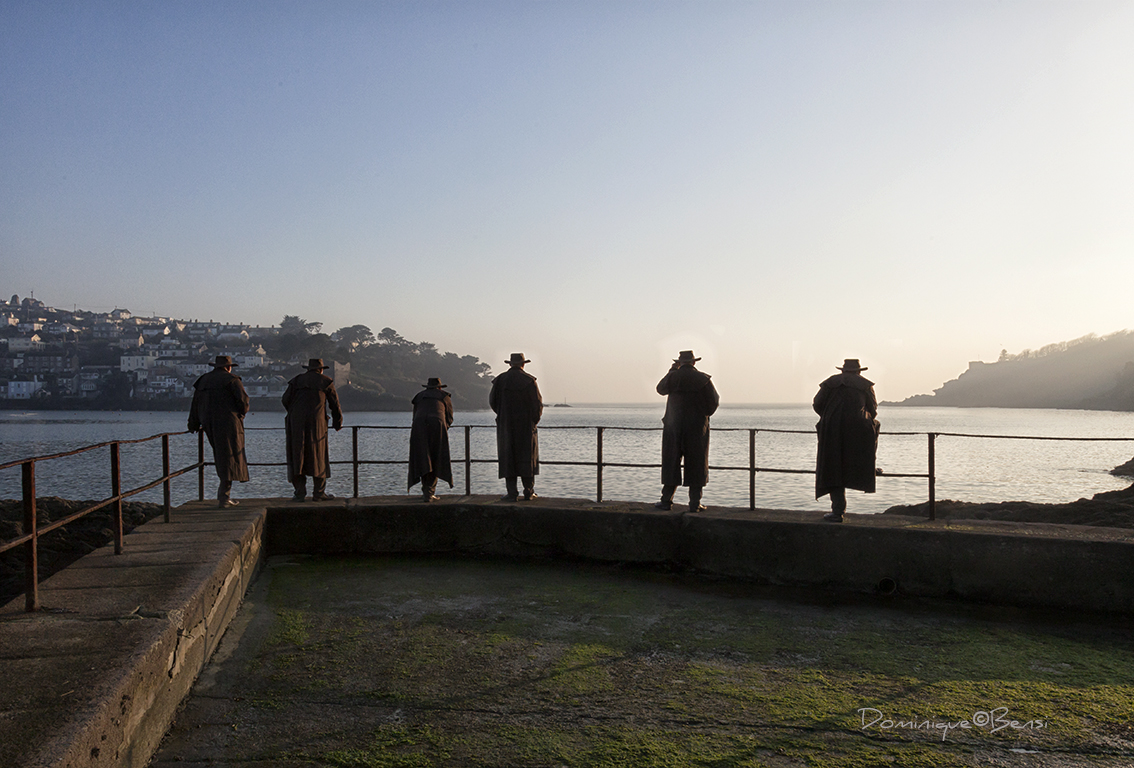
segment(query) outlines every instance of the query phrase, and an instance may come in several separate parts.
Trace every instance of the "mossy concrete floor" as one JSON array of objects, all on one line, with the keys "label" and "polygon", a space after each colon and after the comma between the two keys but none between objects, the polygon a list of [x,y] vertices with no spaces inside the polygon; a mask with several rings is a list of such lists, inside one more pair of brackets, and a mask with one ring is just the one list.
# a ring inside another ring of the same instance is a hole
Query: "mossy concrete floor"
[{"label": "mossy concrete floor", "polygon": [[304,558],[272,558],[153,761],[156,768],[299,766],[354,768],[385,766],[821,766],[825,768],[992,766],[1130,766],[1134,761],[1134,639],[1130,621],[1104,617],[1074,617],[925,601],[776,590],[694,576],[596,565],[423,558]]}]

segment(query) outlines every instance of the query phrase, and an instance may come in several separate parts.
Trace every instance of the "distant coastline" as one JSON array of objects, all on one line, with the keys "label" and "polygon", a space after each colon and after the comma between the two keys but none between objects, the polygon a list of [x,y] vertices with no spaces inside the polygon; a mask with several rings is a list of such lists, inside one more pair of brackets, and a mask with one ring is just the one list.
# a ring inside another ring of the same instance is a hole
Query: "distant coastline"
[{"label": "distant coastline", "polygon": [[882,405],[929,407],[941,406],[1096,410],[1126,412],[1134,411],[1134,333],[1126,330],[1102,337],[1090,335],[1072,341],[1053,344],[1036,351],[1029,350],[1013,355],[1004,350],[995,363],[970,362],[968,369],[929,394],[918,394],[897,402],[885,401]]}]

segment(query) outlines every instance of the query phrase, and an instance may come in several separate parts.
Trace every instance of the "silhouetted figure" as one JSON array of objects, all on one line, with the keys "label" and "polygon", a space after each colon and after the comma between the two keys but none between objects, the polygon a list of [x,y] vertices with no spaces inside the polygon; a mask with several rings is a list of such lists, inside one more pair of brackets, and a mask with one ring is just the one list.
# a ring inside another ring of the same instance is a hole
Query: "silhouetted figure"
[{"label": "silhouetted figure", "polygon": [[435,493],[438,478],[447,481],[451,489],[453,483],[448,435],[448,428],[453,423],[454,413],[450,395],[443,391],[447,385],[442,384],[439,378],[429,378],[425,388],[412,398],[413,418],[410,437],[409,468],[407,491],[420,481],[423,501],[430,502],[439,500]]},{"label": "silhouetted figure", "polygon": [[877,402],[872,383],[860,374],[868,368],[860,367],[859,359],[846,359],[839,373],[822,382],[813,402],[813,409],[821,417],[816,427],[818,435],[818,452],[816,470],[816,500],[829,493],[833,510],[822,519],[832,522],[841,522],[847,505],[845,491],[849,488],[873,494],[876,488],[876,454],[879,425],[877,419]]},{"label": "silhouetted figure", "polygon": [[512,353],[508,362],[510,369],[494,379],[489,398],[490,407],[496,414],[499,477],[506,480],[506,494],[501,500],[518,501],[517,476],[522,480],[525,501],[536,497],[534,490],[534,476],[539,473],[537,426],[542,415],[543,403],[535,378],[522,369],[528,361],[522,353]]},{"label": "silhouetted figure", "polygon": [[235,506],[239,503],[229,498],[233,481],[248,482],[249,476],[245,452],[243,420],[249,409],[249,400],[240,378],[231,372],[235,364],[229,355],[218,355],[213,364],[214,370],[199,377],[194,384],[194,393],[188,419],[188,432],[204,431],[213,450],[215,467],[219,480],[217,495],[218,508]]},{"label": "silhouetted figure", "polygon": [[[710,436],[710,417],[719,405],[719,397],[709,375],[696,369],[695,364],[702,358],[696,358],[691,350],[681,352],[669,371],[657,386],[657,392],[668,399],[663,419],[661,480],[663,485],[661,499],[655,506],[664,510],[672,509],[673,498],[677,485],[686,485],[689,489],[689,511],[694,512],[706,509],[700,503],[704,487],[708,478],[708,456]],[[684,458],[684,474],[681,468]]]},{"label": "silhouetted figure", "polygon": [[307,372],[294,377],[289,383],[281,401],[288,412],[285,418],[288,480],[294,487],[293,501],[303,501],[306,496],[306,478],[310,475],[313,479],[312,501],[330,499],[334,496],[326,492],[326,481],[330,476],[327,412],[329,408],[335,431],[341,429],[343,417],[333,380],[321,372],[326,369],[322,359],[312,358],[305,367]]}]

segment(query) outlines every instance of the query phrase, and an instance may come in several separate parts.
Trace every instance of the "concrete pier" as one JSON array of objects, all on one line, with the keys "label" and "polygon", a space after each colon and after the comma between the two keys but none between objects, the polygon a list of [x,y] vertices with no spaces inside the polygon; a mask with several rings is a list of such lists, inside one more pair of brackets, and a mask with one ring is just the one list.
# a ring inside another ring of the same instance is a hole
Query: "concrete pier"
[{"label": "concrete pier", "polygon": [[218,511],[207,503],[192,503],[175,510],[172,523],[150,522],[129,535],[121,557],[107,546],[41,584],[41,612],[27,615],[19,599],[0,609],[0,766],[145,766],[165,731],[177,706],[211,654],[267,554],[454,554],[526,558],[568,558],[684,568],[761,584],[819,587],[835,591],[950,598],[1002,605],[1127,613],[1134,611],[1134,530],[1089,527],[849,515],[845,524],[823,523],[818,512],[749,511],[714,508],[704,513],[658,512],[648,504],[549,499],[509,504],[487,497],[448,497],[441,503],[426,505],[403,496],[300,504],[279,500],[244,500],[237,509]]}]

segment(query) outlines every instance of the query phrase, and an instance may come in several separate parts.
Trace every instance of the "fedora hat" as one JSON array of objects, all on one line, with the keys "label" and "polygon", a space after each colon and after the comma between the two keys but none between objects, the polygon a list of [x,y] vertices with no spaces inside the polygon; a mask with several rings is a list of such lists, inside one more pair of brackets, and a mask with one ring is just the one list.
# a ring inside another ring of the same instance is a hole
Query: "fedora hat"
[{"label": "fedora hat", "polygon": [[699,357],[695,357],[692,350],[688,350],[684,351],[681,351],[678,358],[673,361],[676,363],[683,364],[687,363],[691,364],[703,359]]},{"label": "fedora hat", "polygon": [[858,359],[845,359],[842,367],[836,366],[838,370],[846,372],[856,373],[862,371],[868,370],[868,367],[861,367]]},{"label": "fedora hat", "polygon": [[447,388],[447,385],[441,383],[440,379],[436,377],[431,377],[426,384],[422,385],[423,387],[428,388]]},{"label": "fedora hat", "polygon": [[315,370],[325,370],[328,366],[324,365],[322,358],[310,358],[307,365],[303,366],[306,369],[310,371]]},{"label": "fedora hat", "polygon": [[216,368],[228,367],[237,365],[230,355],[217,355],[212,365]]},{"label": "fedora hat", "polygon": [[522,365],[531,362],[530,360],[526,359],[523,353],[518,352],[511,354],[510,359],[505,362],[511,365]]}]

